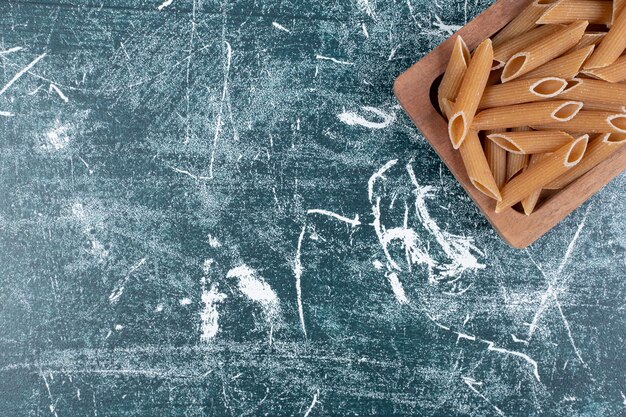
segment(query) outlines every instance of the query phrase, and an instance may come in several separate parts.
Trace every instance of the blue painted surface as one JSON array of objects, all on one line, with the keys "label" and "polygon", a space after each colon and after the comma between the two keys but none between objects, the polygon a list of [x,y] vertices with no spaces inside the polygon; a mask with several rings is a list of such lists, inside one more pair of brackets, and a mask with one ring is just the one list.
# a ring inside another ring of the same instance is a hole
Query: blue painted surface
[{"label": "blue painted surface", "polygon": [[623,416],[626,402],[624,342],[625,247],[624,174],[529,249],[517,252],[502,243],[400,108],[390,92],[394,78],[491,2],[354,0],[348,1],[89,1],[4,1],[0,5],[1,51],[0,150],[0,416],[246,415],[597,416]]}]

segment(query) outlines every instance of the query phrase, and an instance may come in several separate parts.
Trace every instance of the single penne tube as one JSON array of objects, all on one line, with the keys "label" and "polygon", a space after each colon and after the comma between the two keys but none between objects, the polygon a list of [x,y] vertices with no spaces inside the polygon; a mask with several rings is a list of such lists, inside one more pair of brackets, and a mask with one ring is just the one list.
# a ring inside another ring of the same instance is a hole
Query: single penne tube
[{"label": "single penne tube", "polygon": [[525,155],[515,154],[507,152],[507,161],[506,180],[508,181],[513,178],[513,177],[524,169],[528,164],[529,159],[529,155]]},{"label": "single penne tube", "polygon": [[626,7],[619,14],[614,23],[607,34],[597,47],[592,55],[587,61],[583,67],[586,70],[605,67],[614,63],[620,56],[626,48]]},{"label": "single penne tube", "polygon": [[461,36],[458,36],[453,47],[452,54],[441,82],[438,91],[438,97],[440,109],[443,110],[443,100],[446,99],[454,101],[456,98],[462,81],[468,66],[470,59],[470,53],[466,45]]},{"label": "single penne tube", "polygon": [[469,178],[474,187],[482,193],[497,201],[501,200],[501,196],[485,155],[477,132],[471,129],[459,148],[459,152],[464,164]]},{"label": "single penne tube", "polygon": [[505,150],[513,154],[519,154],[523,155],[530,154],[548,153],[556,150],[575,139],[567,133],[559,131],[528,131],[526,132],[516,132],[494,133],[487,135],[487,138]]},{"label": "single penne tube", "polygon": [[573,101],[556,100],[542,102],[521,104],[495,108],[484,110],[476,115],[472,128],[478,130],[489,130],[509,128],[566,122],[575,117],[583,106],[583,102]]},{"label": "single penne tube", "polygon": [[578,164],[584,156],[588,141],[588,135],[584,135],[567,144],[515,177],[505,185],[501,192],[502,200],[497,203],[496,208],[496,213],[500,213],[516,204],[534,192],[543,188],[548,184],[556,179]]},{"label": "single penne tube", "polygon": [[[484,152],[491,171],[498,189],[502,188],[506,182],[507,152],[502,148],[490,140],[485,140],[484,145]],[[490,131],[486,134],[497,133],[497,131]]]},{"label": "single penne tube", "polygon": [[442,104],[442,112],[446,119],[447,120],[449,120],[450,116],[453,114],[454,102],[448,99],[443,99]]},{"label": "single penne tube", "polygon": [[551,6],[557,0],[533,0],[523,11],[498,33],[493,38],[494,48],[526,33],[537,26],[536,22]]},{"label": "single penne tube", "polygon": [[590,110],[610,112],[616,114],[622,113],[626,113],[626,106],[613,104],[601,103],[585,101],[584,103],[583,110]]},{"label": "single penne tube", "polygon": [[594,168],[624,146],[626,143],[626,134],[602,134],[591,141],[583,158],[578,165],[547,185],[545,189],[560,189],[564,188]]},{"label": "single penne tube", "polygon": [[[588,21],[577,21],[560,29],[551,36],[540,40],[532,45],[513,55],[506,63],[502,75],[502,82],[507,82],[517,78],[535,69],[560,56],[573,47],[580,41],[588,24]],[[607,40],[605,39],[601,44]]]},{"label": "single penne tube", "polygon": [[517,78],[523,80],[552,76],[567,79],[575,78],[579,73],[584,63],[593,52],[595,45],[591,45],[580,49],[575,50],[545,64]]},{"label": "single penne tube", "polygon": [[555,97],[562,93],[568,84],[565,79],[554,77],[545,77],[536,79],[518,80],[507,83],[487,87],[484,92],[480,103],[478,109],[490,108],[539,101]]},{"label": "single penne tube", "polygon": [[581,71],[583,74],[588,76],[606,81],[612,83],[618,83],[626,80],[626,54],[617,59],[615,62],[608,66],[601,68],[590,69]]},{"label": "single penne tube", "polygon": [[500,63],[494,69],[501,67],[515,54],[547,37],[551,36],[563,28],[559,25],[543,25],[524,33],[501,44],[494,48],[494,60]]},{"label": "single penne tube", "polygon": [[574,51],[585,48],[585,47],[598,45],[602,40],[606,34],[606,32],[586,32],[581,39],[578,44],[575,45],[570,51]]},{"label": "single penne tube", "polygon": [[626,0],[613,0],[613,8],[612,19],[611,24],[614,24],[615,21],[619,15],[619,13],[623,10],[625,5],[626,5]]},{"label": "single penne tube", "polygon": [[454,106],[453,114],[450,118],[449,123],[449,136],[455,149],[458,149],[465,138],[471,126],[491,71],[493,59],[493,51],[490,39],[486,39],[479,46],[473,54],[462,82]]},{"label": "single penne tube", "polygon": [[[526,197],[521,201],[524,212],[528,217],[533,213],[541,195],[542,189],[539,189],[534,191]],[[530,156],[529,167],[533,166],[545,158],[548,154],[535,154]]]},{"label": "single penne tube", "polygon": [[564,24],[586,19],[591,24],[600,24],[607,25],[611,23],[613,11],[613,5],[611,1],[601,0],[560,0],[553,5],[537,20],[537,24]]},{"label": "single penne tube", "polygon": [[565,122],[546,124],[539,124],[532,127],[538,130],[556,130],[570,132],[608,133],[614,133],[621,134],[626,133],[626,114],[616,114],[609,112],[587,110],[582,110],[573,118]]},{"label": "single penne tube", "polygon": [[573,80],[575,83],[560,95],[559,98],[589,102],[616,105],[626,105],[626,84],[615,84],[600,80],[590,79],[578,78]]}]

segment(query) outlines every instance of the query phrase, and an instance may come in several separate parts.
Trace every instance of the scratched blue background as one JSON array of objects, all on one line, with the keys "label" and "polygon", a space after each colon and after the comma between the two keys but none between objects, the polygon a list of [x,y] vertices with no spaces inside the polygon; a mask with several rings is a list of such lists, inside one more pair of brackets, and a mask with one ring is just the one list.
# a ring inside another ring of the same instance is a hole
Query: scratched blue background
[{"label": "scratched blue background", "polygon": [[528,250],[516,251],[503,244],[401,110],[390,92],[395,77],[491,3],[485,0],[337,0],[153,0],[0,1],[0,335],[0,416],[319,416],[326,415],[509,416],[624,416],[626,405],[624,296],[626,291],[625,175],[621,176]]}]

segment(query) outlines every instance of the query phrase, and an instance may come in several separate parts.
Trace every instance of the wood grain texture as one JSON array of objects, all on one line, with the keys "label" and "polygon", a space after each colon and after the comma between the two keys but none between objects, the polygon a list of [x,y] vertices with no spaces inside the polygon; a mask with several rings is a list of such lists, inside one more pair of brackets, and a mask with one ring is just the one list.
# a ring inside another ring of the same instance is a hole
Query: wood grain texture
[{"label": "wood grain texture", "polygon": [[[626,151],[620,152],[587,174],[563,192],[555,196],[537,210],[534,215],[528,217],[512,209],[495,215],[493,202],[472,187],[463,168],[462,162],[449,143],[445,121],[434,108],[430,100],[430,86],[445,68],[446,62],[455,38],[453,36],[400,76],[395,82],[394,91],[399,101],[414,123],[424,134],[438,154],[476,203],[482,212],[506,242],[517,248],[526,248],[546,233],[590,197],[626,169]],[[501,0],[460,30],[457,34],[463,37],[470,50],[474,48],[486,37],[492,36],[523,9],[526,3],[507,0]]]}]

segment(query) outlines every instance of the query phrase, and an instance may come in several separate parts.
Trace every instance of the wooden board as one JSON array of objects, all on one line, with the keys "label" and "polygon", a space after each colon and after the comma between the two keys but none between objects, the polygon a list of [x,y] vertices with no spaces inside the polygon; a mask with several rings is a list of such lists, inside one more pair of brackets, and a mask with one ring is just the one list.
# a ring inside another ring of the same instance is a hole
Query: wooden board
[{"label": "wooden board", "polygon": [[499,214],[495,214],[495,202],[474,188],[467,175],[459,153],[453,150],[447,132],[447,123],[434,107],[430,97],[431,87],[437,78],[444,72],[457,36],[462,36],[471,51],[483,40],[493,35],[520,13],[529,2],[510,0],[500,0],[476,18],[397,78],[394,87],[394,92],[400,103],[416,126],[421,130],[427,140],[502,238],[510,245],[516,248],[525,248],[540,238],[598,191],[626,169],[626,148],[620,151],[544,203],[537,211],[529,217],[513,209],[509,209]]}]

